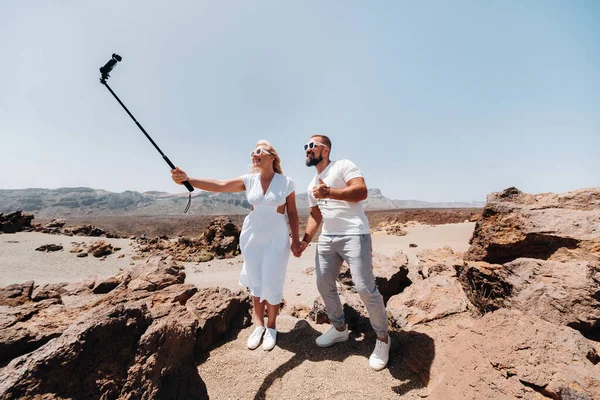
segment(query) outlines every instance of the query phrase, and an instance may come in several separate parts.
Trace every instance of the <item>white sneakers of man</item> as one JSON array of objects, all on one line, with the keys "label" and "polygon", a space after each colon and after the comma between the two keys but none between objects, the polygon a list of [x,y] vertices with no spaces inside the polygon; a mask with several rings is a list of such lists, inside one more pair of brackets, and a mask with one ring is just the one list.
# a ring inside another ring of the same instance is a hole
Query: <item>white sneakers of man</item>
[{"label": "white sneakers of man", "polygon": [[347,341],[349,339],[349,335],[348,330],[346,326],[344,331],[339,331],[332,325],[327,332],[317,337],[316,342],[317,346],[322,347],[328,347],[336,343],[341,342]]},{"label": "white sneakers of man", "polygon": [[[378,339],[377,338],[375,348],[369,359],[369,364],[372,369],[378,371],[386,367],[389,360],[389,353],[391,345],[391,339],[388,334],[388,342],[386,343]],[[344,331],[339,331],[332,325],[327,332],[319,336],[316,340],[316,344],[320,347],[327,347],[339,342],[347,341],[349,337],[347,326]]]},{"label": "white sneakers of man", "polygon": [[251,334],[248,339],[247,345],[248,349],[253,350],[259,346],[261,339],[263,340],[263,350],[268,351],[272,350],[275,346],[276,342],[277,331],[276,329],[266,328],[263,326],[257,326]]},{"label": "white sneakers of man", "polygon": [[388,339],[387,343],[377,339],[375,348],[369,359],[369,364],[372,369],[377,371],[381,370],[386,367],[389,360],[389,352],[391,345],[391,338],[388,334]]}]

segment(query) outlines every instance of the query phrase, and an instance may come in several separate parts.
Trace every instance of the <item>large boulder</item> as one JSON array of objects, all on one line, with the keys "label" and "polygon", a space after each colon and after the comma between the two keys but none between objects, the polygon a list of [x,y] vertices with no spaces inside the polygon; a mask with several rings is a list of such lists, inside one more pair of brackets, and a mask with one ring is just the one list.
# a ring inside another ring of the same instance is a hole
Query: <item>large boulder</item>
[{"label": "large boulder", "polygon": [[72,321],[76,313],[68,312],[58,299],[50,299],[37,302],[32,302],[12,307],[0,306],[0,364],[37,349],[52,339],[60,336]]},{"label": "large boulder", "polygon": [[403,358],[406,363],[421,379],[428,389],[431,399],[513,399],[517,398],[587,399],[600,399],[600,370],[597,365],[600,357],[591,342],[587,340],[577,331],[547,322],[537,317],[515,310],[502,309],[488,314],[476,320],[464,314],[415,326],[413,330],[400,333]]},{"label": "large boulder", "polygon": [[457,270],[464,262],[449,246],[439,249],[426,249],[417,254],[418,264],[416,269],[418,273],[411,272],[411,278],[412,284],[406,288],[399,294],[392,296],[386,305],[389,320],[393,327],[406,330],[410,330],[415,325],[441,319],[475,309],[467,297],[457,275]]},{"label": "large boulder", "polygon": [[546,321],[574,328],[589,336],[595,336],[600,328],[600,267],[597,263],[585,261],[574,261],[566,263],[525,258],[520,258],[503,265],[489,264],[482,262],[465,262],[465,266],[461,270],[460,278],[469,295],[469,299],[483,312],[494,310],[503,307],[521,310],[538,316]]},{"label": "large boulder", "polygon": [[471,241],[471,246],[465,257],[466,260],[502,264],[520,257],[556,260],[584,259],[590,261],[600,261],[600,187],[573,191],[560,194],[547,193],[535,195],[523,193],[514,187],[488,195],[487,202],[481,217],[477,223]]},{"label": "large boulder", "polygon": [[35,218],[32,214],[23,214],[22,211],[18,211],[5,215],[0,212],[0,233],[15,233],[21,231],[29,231],[34,229],[30,222]]},{"label": "large boulder", "polygon": [[515,308],[538,316],[547,321],[576,328],[589,337],[600,336],[600,213],[600,188],[583,189],[561,194],[525,194],[513,187],[500,192],[489,195],[481,219],[477,222],[471,241],[471,246],[465,256],[467,262],[459,268],[461,281],[471,301],[484,313],[503,307]]},{"label": "large boulder", "polygon": [[463,260],[462,255],[455,254],[452,248],[446,245],[444,248],[436,249],[428,249],[421,251],[417,254],[418,263],[417,272],[420,278],[426,279],[435,275],[456,276],[456,266],[463,265]]},{"label": "large boulder", "polygon": [[140,237],[137,241],[137,249],[139,253],[144,253],[154,255],[160,255],[167,254],[171,256],[176,260],[186,262],[206,262],[211,260],[215,257],[219,259],[235,257],[240,254],[239,241],[240,229],[227,218],[220,217],[210,222],[210,223],[199,237],[192,238],[186,237],[181,237],[176,240],[171,240],[165,236],[157,237],[149,239],[144,236]]},{"label": "large boulder", "polygon": [[15,306],[23,304],[31,300],[34,285],[34,281],[28,281],[21,284],[14,284],[1,288],[0,289],[0,306]]},{"label": "large boulder", "polygon": [[205,229],[200,238],[200,243],[205,246],[214,253],[217,258],[230,258],[240,254],[239,242],[240,230],[229,218],[217,218],[211,222]]},{"label": "large boulder", "polygon": [[388,316],[393,327],[407,330],[418,324],[424,323],[465,312],[470,308],[470,304],[461,284],[456,277],[439,275],[413,283],[401,293],[390,298],[386,306]]}]

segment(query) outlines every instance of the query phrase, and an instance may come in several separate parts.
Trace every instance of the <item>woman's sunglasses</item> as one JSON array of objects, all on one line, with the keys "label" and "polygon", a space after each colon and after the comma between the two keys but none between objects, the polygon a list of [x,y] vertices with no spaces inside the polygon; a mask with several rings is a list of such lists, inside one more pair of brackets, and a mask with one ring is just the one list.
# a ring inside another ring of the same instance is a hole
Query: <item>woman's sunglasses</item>
[{"label": "woman's sunglasses", "polygon": [[318,146],[322,146],[327,148],[327,146],[326,145],[319,142],[313,141],[310,142],[304,145],[304,150],[306,151],[309,149],[313,149]]},{"label": "woman's sunglasses", "polygon": [[271,155],[271,153],[263,148],[262,147],[258,147],[260,148],[257,148],[253,151],[252,151],[250,155],[251,157],[255,156],[259,156],[264,154]]}]

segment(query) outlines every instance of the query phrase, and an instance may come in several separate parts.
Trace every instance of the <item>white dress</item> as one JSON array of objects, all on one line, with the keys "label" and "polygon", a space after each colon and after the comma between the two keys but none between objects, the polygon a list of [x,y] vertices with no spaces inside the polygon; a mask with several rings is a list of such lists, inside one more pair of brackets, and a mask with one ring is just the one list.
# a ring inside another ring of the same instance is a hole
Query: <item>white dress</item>
[{"label": "white dress", "polygon": [[244,220],[240,237],[240,246],[244,261],[239,281],[240,285],[248,287],[252,295],[273,305],[279,304],[282,300],[283,288],[290,251],[290,241],[286,216],[277,212],[277,208],[285,203],[287,196],[295,190],[294,182],[289,178],[280,174],[275,174],[267,190],[264,194],[260,182],[260,173],[241,175],[246,189],[246,197],[253,209]]}]

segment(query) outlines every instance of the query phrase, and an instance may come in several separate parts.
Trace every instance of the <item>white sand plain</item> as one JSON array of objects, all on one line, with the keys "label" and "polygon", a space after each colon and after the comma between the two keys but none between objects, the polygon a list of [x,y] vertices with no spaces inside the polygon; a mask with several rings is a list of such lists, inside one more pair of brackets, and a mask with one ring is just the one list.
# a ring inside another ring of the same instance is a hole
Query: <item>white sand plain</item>
[{"label": "white sand plain", "polygon": [[[94,276],[100,279],[112,276],[131,267],[134,252],[130,239],[114,239],[74,236],[53,235],[34,232],[21,232],[14,234],[0,234],[0,286],[32,280],[38,285],[48,283],[84,281]],[[406,228],[407,236],[393,236],[382,233],[373,234],[373,247],[375,252],[389,256],[401,250],[407,254],[411,265],[416,264],[416,254],[423,249],[435,249],[449,246],[456,252],[465,252],[468,248],[468,243],[473,231],[475,223],[460,223],[433,226],[419,225]],[[313,272],[315,245],[311,244],[300,258],[290,257],[284,291],[284,297],[288,305],[311,305],[314,298],[318,296]],[[185,263],[187,276],[186,283],[192,283],[200,287],[226,287],[232,289],[239,289],[238,279],[243,259],[239,256],[232,259],[215,260],[205,263]],[[89,244],[98,240],[104,240],[122,249],[103,260],[91,256],[80,258],[70,252],[74,242]],[[63,250],[49,253],[34,251],[38,246],[51,243],[63,245]],[[416,249],[408,246],[412,243],[417,244]],[[117,258],[123,253],[124,258]]]},{"label": "white sand plain", "polygon": [[[15,283],[21,283],[31,280],[35,281],[36,285],[48,283],[71,282],[83,281],[90,277],[106,278],[117,274],[120,270],[129,268],[132,261],[133,248],[129,239],[112,239],[92,237],[56,235],[33,232],[20,232],[13,234],[0,234],[0,287]],[[74,253],[69,253],[73,246],[72,242],[90,244],[99,240],[103,240],[122,249],[108,256],[104,260],[91,256],[80,258]],[[35,251],[36,248],[46,244],[59,244],[63,246],[63,250],[52,252],[45,252]],[[124,258],[118,258],[120,254],[124,254]]]}]

